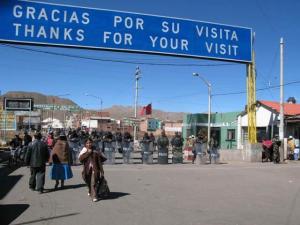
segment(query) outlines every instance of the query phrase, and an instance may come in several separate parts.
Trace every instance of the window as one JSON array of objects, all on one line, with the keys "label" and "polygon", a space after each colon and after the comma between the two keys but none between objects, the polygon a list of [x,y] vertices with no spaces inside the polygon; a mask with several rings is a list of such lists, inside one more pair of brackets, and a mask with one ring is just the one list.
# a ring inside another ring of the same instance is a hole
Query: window
[{"label": "window", "polygon": [[257,136],[257,140],[260,144],[262,142],[263,138],[267,138],[266,128],[264,127],[258,127],[256,128]]},{"label": "window", "polygon": [[235,140],[235,129],[228,129],[227,132],[227,140]]}]

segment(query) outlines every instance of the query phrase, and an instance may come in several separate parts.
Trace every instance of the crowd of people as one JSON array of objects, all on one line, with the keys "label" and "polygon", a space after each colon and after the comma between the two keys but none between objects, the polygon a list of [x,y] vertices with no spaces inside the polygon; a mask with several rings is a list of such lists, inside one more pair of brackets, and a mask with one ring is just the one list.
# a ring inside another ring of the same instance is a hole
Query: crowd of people
[{"label": "crowd of people", "polygon": [[[73,175],[71,166],[79,163],[83,165],[82,178],[88,188],[88,194],[94,202],[99,200],[100,195],[108,195],[109,189],[104,174],[103,164],[115,164],[115,153],[117,152],[123,156],[123,163],[131,163],[132,154],[134,150],[133,138],[129,132],[122,133],[100,132],[96,131],[88,132],[84,130],[79,129],[70,131],[63,130],[49,131],[48,134],[37,132],[32,136],[25,131],[22,139],[17,133],[10,143],[11,149],[22,149],[22,159],[30,169],[29,188],[43,194],[46,174],[46,165],[50,164],[49,174],[49,178],[54,181],[54,190],[63,189],[65,184],[65,180],[71,179]],[[168,164],[168,155],[170,146],[172,151],[172,163],[183,163],[183,152],[184,140],[179,132],[176,132],[174,136],[169,140],[164,130],[163,130],[156,140],[153,133],[145,133],[139,143],[141,151],[142,162],[148,164],[153,164],[153,154],[156,149],[158,153],[157,164]],[[192,146],[193,157],[192,162],[193,164],[198,157],[199,161],[204,163],[206,159],[204,155],[209,154],[210,161],[218,159],[218,151],[219,145],[215,133],[213,133],[208,142],[205,132],[200,131],[196,137],[192,136],[188,138],[186,144]],[[279,150],[281,143],[277,135],[271,140],[263,140],[262,144],[263,148],[263,160],[269,160],[279,164],[280,160],[280,154]],[[299,143],[297,144],[292,137],[288,137],[288,159],[299,159]]]},{"label": "crowd of people", "polygon": [[[50,131],[46,136],[39,132],[37,132],[31,137],[26,131],[24,134],[24,140],[17,133],[10,143],[11,148],[26,148],[24,159],[25,164],[30,168],[29,188],[40,193],[44,193],[44,189],[46,174],[46,168],[47,162],[50,166],[49,173],[49,178],[55,182],[54,186],[54,190],[60,189],[64,189],[65,180],[71,179],[73,175],[71,167],[73,164],[74,155],[73,153],[76,146],[81,148],[78,152],[76,156],[83,166],[83,170],[82,177],[88,187],[88,193],[94,202],[99,200],[102,183],[107,183],[104,177],[103,164],[107,157],[98,149],[97,142],[94,141],[95,136],[82,132],[78,136],[77,131],[71,131],[66,134],[64,130],[59,130],[54,133]],[[107,191],[102,194],[107,194],[109,190],[107,185]],[[80,144],[83,144],[82,149]]]},{"label": "crowd of people", "polygon": [[[270,161],[275,163],[279,163],[280,161],[280,147],[282,143],[281,142],[278,135],[275,135],[273,139],[269,140],[265,138],[262,141],[262,146],[263,150],[262,155],[262,162],[265,162]],[[293,138],[293,136],[289,136],[287,139],[287,159],[290,160],[300,160],[299,155],[299,140]]]},{"label": "crowd of people", "polygon": [[[94,202],[99,200],[101,186],[102,188],[104,183],[104,192],[100,194],[105,194],[109,193],[107,182],[104,177],[103,163],[111,164],[115,164],[115,153],[117,152],[123,155],[123,163],[131,163],[132,153],[134,149],[133,137],[126,131],[123,135],[120,131],[113,134],[110,132],[101,132],[93,131],[89,133],[83,130],[66,130],[49,131],[46,135],[36,131],[32,138],[27,132],[24,132],[23,140],[17,133],[10,143],[11,148],[22,148],[26,147],[26,151],[24,154],[24,162],[30,169],[29,188],[43,194],[46,175],[46,165],[49,164],[49,178],[54,181],[54,190],[65,188],[65,181],[73,177],[71,166],[80,163],[83,165],[82,177],[88,188],[88,194]],[[168,162],[168,155],[169,145],[171,145],[173,153],[172,163],[183,163],[183,157],[182,150],[184,141],[180,133],[176,132],[175,136],[170,141],[163,130],[157,141],[153,134],[145,133],[140,142],[142,161],[149,164],[153,164],[153,152],[157,149],[159,154],[163,157],[158,157],[158,163],[164,164]]]},{"label": "crowd of people", "polygon": [[[115,157],[116,153],[122,154],[124,164],[132,163],[132,156],[134,149],[134,141],[132,135],[128,132],[121,133],[103,132],[94,130],[90,132],[80,129],[72,130],[50,130],[46,133],[37,132],[32,137],[25,131],[22,139],[17,133],[10,143],[12,149],[26,149],[23,153],[23,158],[26,165],[30,167],[30,171],[29,188],[43,194],[46,174],[46,165],[49,164],[49,178],[54,181],[54,190],[65,188],[65,181],[73,177],[72,168],[71,166],[81,164],[83,165],[82,177],[88,188],[88,194],[93,201],[98,201],[101,187],[105,184],[103,194],[107,194],[109,190],[107,183],[104,176],[103,164],[116,164]],[[169,157],[169,150],[172,150],[172,163],[183,163],[183,154],[184,140],[179,132],[175,132],[175,135],[169,140],[164,130],[160,134],[156,139],[153,133],[145,133],[139,141],[142,163],[149,164],[153,164],[153,154],[156,150],[158,153],[157,164],[168,164]],[[207,139],[204,133],[200,132],[199,133],[193,144],[194,162],[197,157],[202,158],[205,153]],[[218,142],[213,134],[210,141],[211,155],[217,156]]]},{"label": "crowd of people", "polygon": [[[60,130],[54,131],[50,131],[42,136],[42,140],[47,146],[49,152],[58,148],[54,148],[56,142],[58,141],[61,147],[63,140],[67,145],[63,147],[69,150],[68,161],[70,165],[76,165],[80,162],[78,157],[80,152],[84,146],[85,141],[90,137],[93,141],[93,147],[98,151],[104,153],[107,159],[105,163],[108,164],[115,164],[116,153],[122,154],[123,163],[126,164],[132,163],[133,159],[133,153],[135,146],[133,138],[129,132],[117,132],[113,134],[112,132],[101,132],[94,130],[90,132],[80,129],[64,131]],[[154,151],[158,151],[158,164],[167,164],[169,157],[169,149],[172,153],[172,163],[183,163],[183,154],[184,140],[179,132],[175,132],[175,135],[169,140],[164,130],[160,134],[156,139],[153,133],[148,134],[146,131],[143,136],[139,141],[139,147],[141,154],[142,163],[153,164],[153,155]],[[208,153],[211,160],[216,160],[218,157],[218,151],[219,144],[213,132],[209,142],[209,151],[206,151],[207,139],[205,133],[200,131],[196,138],[192,139],[193,142],[193,164],[197,157],[203,160],[206,153]],[[17,134],[11,142],[12,149],[21,148],[22,144],[27,147],[31,140],[31,136],[25,131],[23,141]],[[64,133],[64,137],[60,137],[60,133]],[[52,163],[52,159],[50,157],[50,163]],[[61,160],[66,161],[66,158]],[[189,138],[187,142],[191,140]]]}]

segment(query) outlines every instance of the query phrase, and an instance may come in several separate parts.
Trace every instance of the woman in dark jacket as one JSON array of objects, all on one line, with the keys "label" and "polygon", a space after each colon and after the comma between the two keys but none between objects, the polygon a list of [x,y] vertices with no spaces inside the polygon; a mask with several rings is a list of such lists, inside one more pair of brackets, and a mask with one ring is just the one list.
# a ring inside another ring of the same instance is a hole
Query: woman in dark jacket
[{"label": "woman in dark jacket", "polygon": [[65,187],[64,186],[64,180],[72,178],[73,176],[71,168],[72,162],[72,158],[68,142],[65,134],[63,132],[59,137],[57,141],[56,141],[52,151],[51,152],[50,162],[53,163],[51,169],[50,173],[50,177],[51,179],[56,181],[55,187],[53,188],[57,189],[59,184],[59,180],[61,180],[61,188]]},{"label": "woman in dark jacket", "polygon": [[82,175],[83,179],[87,185],[88,187],[88,195],[92,197],[93,202],[94,202],[98,201],[97,184],[97,183],[100,179],[100,178],[104,177],[104,172],[102,162],[103,157],[100,152],[94,150],[93,147],[93,140],[90,138],[88,138],[85,143],[85,146],[81,151],[79,155],[79,159],[83,164],[83,168]]}]

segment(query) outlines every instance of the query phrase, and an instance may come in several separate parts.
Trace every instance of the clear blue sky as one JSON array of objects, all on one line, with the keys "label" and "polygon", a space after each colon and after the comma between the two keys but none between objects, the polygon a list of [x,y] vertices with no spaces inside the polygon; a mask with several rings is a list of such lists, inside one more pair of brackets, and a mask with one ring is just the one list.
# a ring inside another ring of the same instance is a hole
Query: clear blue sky
[{"label": "clear blue sky", "polygon": [[[242,64],[208,60],[182,58],[141,54],[134,54],[102,51],[41,47],[33,46],[21,46],[25,48],[102,59],[132,61],[147,63],[163,63],[181,65],[181,66],[158,66],[138,64],[130,64],[73,58],[23,50],[0,45],[0,72],[1,76],[0,89],[2,93],[10,91],[32,91],[50,95],[58,95],[69,93],[68,97],[81,106],[87,108],[100,109],[100,103],[97,99],[83,95],[87,92],[103,99],[103,108],[118,105],[132,106],[134,102],[134,75],[136,66],[140,66],[142,74],[139,104],[144,105],[152,102],[153,108],[167,111],[182,112],[207,112],[207,88],[199,78],[192,76],[193,71],[202,74],[212,85],[212,95],[246,91],[246,66]],[[197,0],[151,0],[108,0],[104,1],[80,0],[47,0],[46,2],[133,12],[182,18],[226,24],[252,28],[256,35],[255,46],[257,69],[257,88],[267,88],[274,85],[279,85],[279,45],[280,37],[284,38],[285,43],[284,52],[284,83],[300,81],[299,66],[300,62],[299,58],[300,46],[299,42],[300,32],[300,1],[294,0],[277,1],[267,0],[211,0],[207,1]],[[212,100],[212,112],[242,111],[246,103],[246,93],[242,94],[214,96]],[[279,101],[279,89],[275,88],[257,92],[257,99]],[[285,86],[285,99],[293,95],[300,103],[299,82]],[[206,67],[202,64],[213,64],[218,66]],[[196,64],[193,66],[182,66],[185,64]]]}]

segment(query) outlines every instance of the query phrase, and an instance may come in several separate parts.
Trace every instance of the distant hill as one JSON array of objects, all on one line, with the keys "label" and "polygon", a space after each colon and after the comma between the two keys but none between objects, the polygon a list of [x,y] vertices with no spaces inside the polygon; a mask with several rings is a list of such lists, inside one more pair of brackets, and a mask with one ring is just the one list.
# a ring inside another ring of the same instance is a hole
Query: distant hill
[{"label": "distant hill", "polygon": [[[129,106],[125,106],[115,105],[109,108],[103,109],[103,111],[109,112],[112,118],[121,119],[125,117],[130,117],[134,116],[134,108]],[[180,112],[166,112],[159,110],[154,109],[153,108],[151,117],[158,118],[164,120],[172,120],[176,121],[179,120],[183,120],[184,115],[188,113]],[[139,114],[139,109],[138,112]]]},{"label": "distant hill", "polygon": [[70,99],[53,96],[48,96],[40,93],[32,92],[14,91],[10,91],[1,96],[1,101],[3,97],[18,98],[33,98],[34,100],[34,104],[53,104],[53,102],[58,105],[74,105],[74,106],[78,105],[71,100]]},{"label": "distant hill", "polygon": [[[67,98],[63,98],[54,96],[50,96],[35,92],[14,91],[10,91],[1,96],[0,97],[1,105],[3,101],[3,97],[20,98],[33,98],[34,100],[34,104],[53,104],[53,99],[55,103],[57,105],[71,105],[78,106],[76,103],[71,100]],[[109,108],[103,109],[104,112],[109,112],[111,117],[117,119],[122,119],[125,117],[133,117],[134,115],[134,108],[130,106],[127,106],[115,105]],[[184,115],[188,113],[180,112],[166,112],[159,110],[154,109],[153,108],[151,117],[158,118],[164,120],[172,120],[174,121],[183,120]],[[139,109],[138,112],[139,114]]]}]

